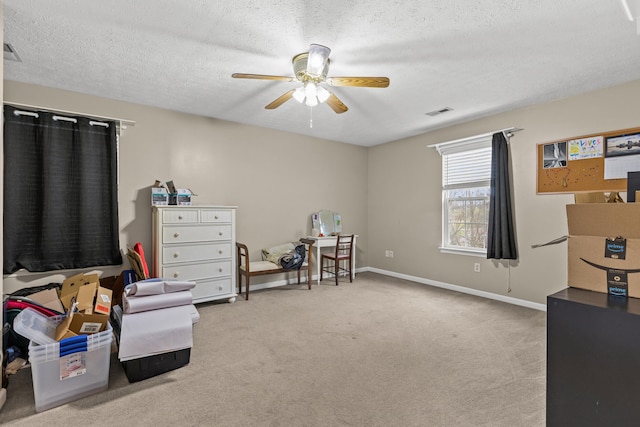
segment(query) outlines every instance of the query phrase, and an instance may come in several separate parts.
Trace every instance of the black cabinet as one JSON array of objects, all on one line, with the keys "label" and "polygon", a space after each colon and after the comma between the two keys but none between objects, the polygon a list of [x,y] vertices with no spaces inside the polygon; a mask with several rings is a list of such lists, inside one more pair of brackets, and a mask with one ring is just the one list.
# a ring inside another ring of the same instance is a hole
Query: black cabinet
[{"label": "black cabinet", "polygon": [[640,426],[640,299],[615,296],[573,288],[568,288],[547,297],[547,393],[546,412],[547,426]]}]

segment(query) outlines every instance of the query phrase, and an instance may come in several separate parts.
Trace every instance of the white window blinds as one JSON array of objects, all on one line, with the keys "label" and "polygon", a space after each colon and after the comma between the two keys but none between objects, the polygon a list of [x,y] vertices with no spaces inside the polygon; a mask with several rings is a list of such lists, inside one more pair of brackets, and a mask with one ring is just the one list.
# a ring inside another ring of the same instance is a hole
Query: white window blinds
[{"label": "white window blinds", "polygon": [[491,156],[492,134],[486,134],[468,138],[434,145],[443,158],[443,190],[467,187],[489,186],[491,175]]},{"label": "white window blinds", "polygon": [[466,187],[470,187],[489,186],[491,177],[491,147],[490,147],[448,154],[443,154],[443,189],[452,189]]}]

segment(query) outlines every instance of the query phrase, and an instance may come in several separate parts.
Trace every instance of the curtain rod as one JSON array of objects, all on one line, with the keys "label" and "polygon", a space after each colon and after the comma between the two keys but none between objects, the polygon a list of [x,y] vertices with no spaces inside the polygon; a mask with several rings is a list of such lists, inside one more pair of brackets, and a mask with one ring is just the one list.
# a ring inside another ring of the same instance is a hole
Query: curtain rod
[{"label": "curtain rod", "polygon": [[135,126],[136,122],[134,121],[118,118],[109,117],[89,114],[70,111],[65,110],[53,109],[48,107],[44,107],[25,104],[4,101],[4,105],[9,105],[20,108],[25,108],[43,110],[55,113],[67,114],[72,115],[78,115],[93,118],[99,120],[103,120],[118,121],[121,125],[130,126]]},{"label": "curtain rod", "polygon": [[499,132],[507,133],[507,134],[511,133],[512,134],[516,132],[524,130],[525,129],[515,127],[507,128],[473,136],[444,142],[430,145],[427,146],[427,148],[436,148],[445,145],[457,143],[461,143],[466,141],[470,141],[479,138],[487,137]]}]

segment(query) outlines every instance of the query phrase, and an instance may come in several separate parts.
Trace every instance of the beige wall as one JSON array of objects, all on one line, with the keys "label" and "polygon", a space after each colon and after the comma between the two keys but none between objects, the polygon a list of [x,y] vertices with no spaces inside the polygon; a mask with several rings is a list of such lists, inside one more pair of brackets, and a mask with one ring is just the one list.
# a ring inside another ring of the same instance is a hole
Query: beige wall
[{"label": "beige wall", "polygon": [[[331,209],[342,213],[346,231],[358,233],[358,266],[372,268],[544,304],[548,295],[566,286],[566,244],[534,249],[530,246],[567,234],[564,205],[573,201],[571,195],[536,195],[536,144],[581,135],[639,126],[634,102],[640,94],[640,80],[631,83],[551,103],[513,111],[367,149],[360,147],[121,102],[14,82],[5,82],[4,99],[8,101],[132,120],[137,123],[123,132],[120,144],[120,202],[121,246],[140,241],[150,249],[151,231],[149,187],[155,179],[174,181],[199,193],[196,202],[238,206],[238,239],[247,243],[256,258],[261,247],[297,238],[310,232],[310,213],[322,209]],[[437,152],[426,145],[462,138],[513,126],[525,128],[511,139],[516,223],[520,260],[511,263],[490,261],[476,257],[440,253],[441,225],[441,159]],[[5,291],[34,284],[30,278],[5,278]],[[384,258],[385,249],[394,250],[394,258]],[[482,272],[474,274],[472,265],[478,261]]]},{"label": "beige wall", "polygon": [[[359,233],[357,264],[367,265],[366,250],[367,244],[367,163],[366,148],[186,114],[21,83],[4,81],[4,101],[131,120],[137,123],[122,131],[119,147],[119,209],[122,247],[131,246],[138,241],[143,242],[149,263],[151,252],[151,226],[150,187],[156,179],[163,181],[172,180],[181,188],[189,188],[198,194],[194,203],[237,206],[237,239],[248,245],[254,257],[259,257],[259,249],[310,235],[312,212],[326,208],[342,213],[345,231]],[[5,292],[51,280],[58,281],[61,276],[5,278]]]},{"label": "beige wall", "polygon": [[[639,126],[636,103],[640,93],[640,80],[630,83],[551,103],[505,113],[371,148],[369,152],[369,230],[368,262],[371,267],[543,304],[547,295],[566,287],[566,243],[532,250],[531,245],[548,241],[567,234],[565,204],[574,202],[572,195],[536,195],[536,144],[582,135]],[[438,247],[441,241],[441,159],[438,153],[428,145],[511,127],[525,128],[511,139],[510,150],[512,160],[516,231],[520,258],[517,263],[496,262],[477,257],[439,253]],[[394,258],[384,258],[385,249],[394,250]],[[477,262],[481,263],[481,273],[475,273],[472,266]]]}]

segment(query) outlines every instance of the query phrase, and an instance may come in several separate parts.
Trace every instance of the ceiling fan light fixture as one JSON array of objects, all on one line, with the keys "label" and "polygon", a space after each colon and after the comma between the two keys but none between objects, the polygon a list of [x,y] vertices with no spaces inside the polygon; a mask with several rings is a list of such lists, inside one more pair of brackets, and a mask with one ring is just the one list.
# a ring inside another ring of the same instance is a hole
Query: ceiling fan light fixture
[{"label": "ceiling fan light fixture", "polygon": [[324,103],[330,96],[330,95],[329,91],[324,88],[325,87],[317,86],[316,90],[319,103]]},{"label": "ceiling fan light fixture", "polygon": [[312,107],[318,105],[317,90],[316,86],[315,84],[311,82],[307,82],[304,87],[305,97],[305,105]]},{"label": "ceiling fan light fixture", "polygon": [[307,66],[306,70],[307,74],[314,77],[318,77],[322,76],[329,57],[331,51],[328,47],[316,44],[311,44],[309,49],[307,62]]},{"label": "ceiling fan light fixture", "polygon": [[327,79],[331,61],[329,55],[331,51],[328,47],[316,44],[311,44],[308,52],[299,53],[292,58],[293,77],[274,75],[233,73],[232,78],[238,78],[298,82],[302,85],[295,89],[291,89],[267,105],[265,109],[272,110],[279,107],[291,98],[312,108],[320,103],[326,103],[335,113],[340,114],[348,111],[348,107],[334,94],[320,85],[362,87],[385,88],[389,86],[389,77],[335,77]]},{"label": "ceiling fan light fixture", "polygon": [[302,86],[301,86],[294,91],[293,95],[292,95],[294,99],[300,103],[303,103],[306,95],[305,94],[305,88]]}]

